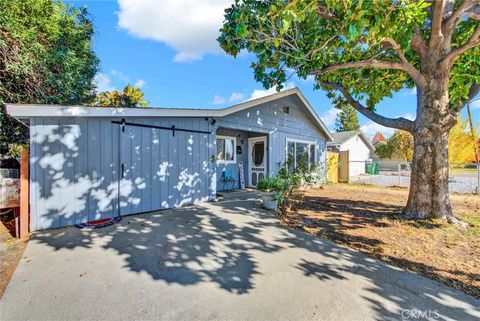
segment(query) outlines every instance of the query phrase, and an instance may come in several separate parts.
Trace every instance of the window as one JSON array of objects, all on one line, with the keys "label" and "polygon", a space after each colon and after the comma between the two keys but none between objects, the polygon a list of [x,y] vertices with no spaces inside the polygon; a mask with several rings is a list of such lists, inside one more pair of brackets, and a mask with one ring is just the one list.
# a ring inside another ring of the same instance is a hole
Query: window
[{"label": "window", "polygon": [[289,168],[293,169],[297,167],[303,163],[307,164],[308,168],[310,169],[312,163],[316,163],[316,145],[314,142],[291,140],[287,140],[287,155],[286,160],[290,163]]},{"label": "window", "polygon": [[253,165],[258,167],[262,166],[264,162],[265,150],[265,144],[263,141],[259,141],[254,143],[252,149],[252,155]]},{"label": "window", "polygon": [[234,137],[221,136],[217,136],[216,142],[217,148],[217,154],[216,158],[218,163],[235,163],[236,161],[236,155],[235,151],[236,147],[236,138]]}]

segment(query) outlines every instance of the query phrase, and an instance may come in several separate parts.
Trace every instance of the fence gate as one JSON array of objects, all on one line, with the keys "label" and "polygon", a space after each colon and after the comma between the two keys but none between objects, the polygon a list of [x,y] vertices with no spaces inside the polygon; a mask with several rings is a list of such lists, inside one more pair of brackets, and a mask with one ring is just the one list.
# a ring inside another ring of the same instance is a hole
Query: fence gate
[{"label": "fence gate", "polygon": [[339,182],[346,183],[350,182],[349,181],[349,151],[340,151],[339,154]]}]

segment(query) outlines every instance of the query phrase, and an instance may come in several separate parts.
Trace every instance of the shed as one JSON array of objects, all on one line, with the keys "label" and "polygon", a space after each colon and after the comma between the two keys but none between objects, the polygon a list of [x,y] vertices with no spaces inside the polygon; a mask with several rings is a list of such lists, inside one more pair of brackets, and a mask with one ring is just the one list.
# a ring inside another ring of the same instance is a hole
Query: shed
[{"label": "shed", "polygon": [[47,105],[5,104],[6,113],[29,124],[30,130],[30,200],[31,230],[54,228],[123,215],[154,211],[215,199],[218,190],[229,188],[221,179],[224,171],[232,173],[235,179],[233,188],[240,188],[241,176],[245,185],[254,187],[259,179],[277,172],[279,163],[283,162],[289,157],[296,162],[301,158],[325,164],[326,142],[333,139],[328,130],[300,91],[295,88],[223,109],[141,108],[117,108]]},{"label": "shed", "polygon": [[341,152],[348,151],[348,159],[349,175],[350,177],[365,174],[366,162],[370,160],[375,150],[375,148],[366,136],[360,129],[356,131],[348,131],[331,133],[333,140],[327,143],[327,149],[331,152]]}]

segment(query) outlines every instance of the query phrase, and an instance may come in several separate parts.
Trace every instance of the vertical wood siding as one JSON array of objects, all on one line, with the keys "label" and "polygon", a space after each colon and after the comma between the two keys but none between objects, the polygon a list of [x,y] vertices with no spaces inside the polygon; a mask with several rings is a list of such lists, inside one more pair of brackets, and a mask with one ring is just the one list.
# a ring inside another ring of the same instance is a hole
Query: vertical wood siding
[{"label": "vertical wood siding", "polygon": [[[212,199],[215,195],[215,168],[208,159],[214,154],[214,135],[200,133],[176,132],[174,138],[171,131],[158,129],[126,126],[125,132],[121,133],[119,125],[110,123],[112,119],[98,118],[55,118],[39,117],[31,119],[30,129],[31,139],[30,181],[31,187],[31,229],[35,230],[60,227],[118,215],[119,210],[123,215],[169,208],[193,203],[200,200]],[[194,129],[205,131],[213,130],[206,120],[197,118],[173,119],[163,118],[133,118],[126,121],[152,125]],[[125,163],[125,177],[120,179],[120,162]]]},{"label": "vertical wood siding", "polygon": [[[215,134],[194,133],[177,131],[174,136],[167,130],[126,126],[125,132],[121,132],[119,125],[110,123],[112,119],[72,117],[66,118],[37,117],[30,120],[31,146],[30,177],[31,229],[35,230],[65,226],[114,216],[120,213],[124,215],[174,207],[214,198],[217,190],[217,180],[226,165],[212,165],[211,158],[215,156]],[[246,180],[248,177],[248,137],[267,136],[268,156],[267,172],[272,175],[278,171],[278,164],[285,161],[286,139],[297,139],[317,142],[317,161],[325,164],[325,136],[296,95],[281,99],[254,107],[217,119],[216,128],[202,118],[131,118],[126,121],[152,125],[210,131],[237,136],[237,146],[243,139],[242,155],[237,155],[237,164],[226,166],[231,167],[234,175],[238,174],[238,161],[243,160]],[[121,179],[120,163],[125,163],[125,176]],[[291,109],[288,114],[281,109],[286,105]]]},{"label": "vertical wood siding", "polygon": [[[314,121],[312,117],[298,97],[294,96],[289,96],[282,99],[276,100],[234,113],[218,119],[217,124],[220,130],[216,133],[224,132],[228,129],[233,129],[238,130],[240,134],[243,132],[256,133],[256,135],[267,135],[268,159],[267,174],[274,175],[278,172],[279,164],[285,162],[286,158],[286,139],[296,139],[316,142],[317,146],[317,157],[316,161],[320,163],[325,167],[326,159],[326,139],[325,135]],[[244,168],[248,168],[248,156],[245,155]],[[217,175],[221,174],[222,165],[217,165]],[[289,107],[289,113],[285,113],[282,109],[284,107]],[[245,153],[248,154],[248,149],[245,148]],[[237,168],[233,165],[227,165],[233,168]],[[221,189],[220,184],[217,188]],[[245,175],[246,179],[249,175]]]}]

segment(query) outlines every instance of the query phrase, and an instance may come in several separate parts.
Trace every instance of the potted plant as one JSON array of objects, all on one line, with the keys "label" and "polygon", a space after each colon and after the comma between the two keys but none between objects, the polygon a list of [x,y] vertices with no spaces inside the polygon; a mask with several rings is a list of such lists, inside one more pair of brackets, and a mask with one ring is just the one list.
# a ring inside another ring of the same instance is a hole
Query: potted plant
[{"label": "potted plant", "polygon": [[274,210],[278,207],[278,194],[282,188],[282,184],[281,180],[277,177],[271,177],[267,176],[257,182],[257,189],[262,192],[262,204],[265,209]]}]

